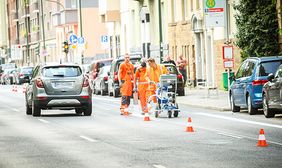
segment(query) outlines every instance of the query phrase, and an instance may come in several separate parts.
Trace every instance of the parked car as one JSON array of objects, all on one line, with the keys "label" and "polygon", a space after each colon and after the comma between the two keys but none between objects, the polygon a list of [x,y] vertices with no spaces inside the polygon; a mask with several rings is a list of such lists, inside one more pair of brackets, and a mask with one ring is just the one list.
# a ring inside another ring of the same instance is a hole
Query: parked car
[{"label": "parked car", "polygon": [[20,84],[25,83],[27,82],[29,78],[31,78],[32,73],[33,69],[33,67],[21,67],[19,68],[18,68],[15,74],[15,76],[16,84]]},{"label": "parked car", "polygon": [[[111,62],[113,63],[111,65],[110,72],[108,74],[109,78],[108,79],[108,91],[110,96],[118,97],[120,94],[120,88],[119,84],[118,75],[119,66],[124,60],[124,56],[121,56]],[[130,59],[131,63],[135,65],[135,69],[137,65],[137,61],[139,63],[142,57],[142,55],[140,54],[130,54]]]},{"label": "parked car", "polygon": [[263,104],[263,108],[264,114],[266,118],[270,118],[275,116],[275,114],[280,113],[282,112],[282,65],[280,65],[277,71],[274,76],[272,73],[268,75],[268,80],[269,80],[263,87],[263,92],[262,96]]},{"label": "parked car", "polygon": [[182,75],[174,64],[165,64],[167,63],[163,64],[167,69],[170,74],[174,74],[177,75],[177,94],[180,96],[184,96],[185,94],[184,83],[184,79]]},{"label": "parked car", "polygon": [[113,60],[114,59],[110,58],[108,59],[96,60],[91,63],[88,75],[89,77],[91,87],[93,86],[94,82],[94,81],[96,78],[100,70],[103,66],[111,65],[111,64]]},{"label": "parked car", "polygon": [[233,112],[239,112],[241,108],[247,108],[250,115],[256,114],[258,109],[262,107],[262,88],[264,84],[268,81],[267,76],[272,73],[275,73],[278,68],[282,62],[282,56],[274,56],[272,57],[261,57],[259,58],[255,57],[251,57],[245,60],[241,65],[236,74],[233,82],[231,85],[229,95],[230,101],[230,105]]},{"label": "parked car", "polygon": [[1,77],[1,83],[5,85],[15,84],[16,80],[15,76],[16,70],[17,69],[12,68],[14,69],[5,69],[2,74]]},{"label": "parked car", "polygon": [[98,74],[98,75],[94,81],[93,89],[93,93],[98,94],[104,95],[108,94],[108,73],[110,70],[110,66],[105,66],[101,68]]},{"label": "parked car", "polygon": [[85,116],[90,116],[92,113],[92,93],[89,84],[88,80],[82,73],[80,66],[75,64],[51,64],[47,65],[42,65],[36,66],[33,72],[31,80],[27,88],[27,91],[25,95],[26,103],[26,115],[41,116],[41,109],[65,109],[69,110],[74,109],[77,114],[82,114],[83,112]]}]

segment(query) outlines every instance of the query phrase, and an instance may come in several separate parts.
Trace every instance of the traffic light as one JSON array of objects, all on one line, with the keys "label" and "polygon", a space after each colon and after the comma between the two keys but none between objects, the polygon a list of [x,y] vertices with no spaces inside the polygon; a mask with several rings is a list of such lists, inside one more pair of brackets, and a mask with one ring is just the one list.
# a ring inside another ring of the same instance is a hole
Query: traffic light
[{"label": "traffic light", "polygon": [[65,52],[67,54],[69,51],[69,44],[67,40],[63,42],[63,52]]},{"label": "traffic light", "polygon": [[35,54],[37,57],[40,53],[40,42],[35,48]]}]

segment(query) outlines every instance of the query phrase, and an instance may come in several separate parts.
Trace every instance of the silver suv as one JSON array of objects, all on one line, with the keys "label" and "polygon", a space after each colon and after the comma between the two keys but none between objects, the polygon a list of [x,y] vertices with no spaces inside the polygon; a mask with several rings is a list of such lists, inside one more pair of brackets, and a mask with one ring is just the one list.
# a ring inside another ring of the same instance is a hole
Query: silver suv
[{"label": "silver suv", "polygon": [[90,88],[88,80],[82,73],[80,66],[75,64],[52,64],[48,65],[40,65],[36,67],[33,72],[32,76],[30,80],[28,80],[29,84],[25,95],[26,103],[26,115],[41,116],[41,109],[63,109],[70,110],[75,109],[76,114],[80,114],[84,113],[85,116],[90,116],[92,113],[92,92]]}]

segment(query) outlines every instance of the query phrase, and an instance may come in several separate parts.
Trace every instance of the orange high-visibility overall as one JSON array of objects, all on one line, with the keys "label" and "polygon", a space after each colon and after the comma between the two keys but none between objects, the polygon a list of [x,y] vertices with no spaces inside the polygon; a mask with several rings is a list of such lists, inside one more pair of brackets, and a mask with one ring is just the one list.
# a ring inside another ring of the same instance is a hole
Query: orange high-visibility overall
[{"label": "orange high-visibility overall", "polygon": [[[150,67],[148,67],[147,71],[147,75],[150,81],[155,82],[155,84],[149,84],[149,86],[148,86],[146,94],[147,100],[147,102],[151,95],[157,94],[156,93],[157,86],[156,85],[159,81],[159,77],[163,74],[168,74],[167,68],[162,65],[157,65],[157,67],[156,68]],[[154,103],[156,103],[156,97],[153,98]]]},{"label": "orange high-visibility overall", "polygon": [[144,112],[148,112],[147,107],[146,90],[147,92],[148,85],[147,68],[145,67],[141,67],[136,70],[135,77],[138,82],[138,93],[140,101],[142,111]]},{"label": "orange high-visibility overall", "polygon": [[130,98],[132,94],[133,86],[132,80],[134,79],[134,67],[132,63],[124,63],[126,62],[122,63],[121,64],[119,68],[119,80],[125,82],[122,85],[120,90],[121,92],[122,97],[121,102],[121,110],[128,107],[130,103]]}]

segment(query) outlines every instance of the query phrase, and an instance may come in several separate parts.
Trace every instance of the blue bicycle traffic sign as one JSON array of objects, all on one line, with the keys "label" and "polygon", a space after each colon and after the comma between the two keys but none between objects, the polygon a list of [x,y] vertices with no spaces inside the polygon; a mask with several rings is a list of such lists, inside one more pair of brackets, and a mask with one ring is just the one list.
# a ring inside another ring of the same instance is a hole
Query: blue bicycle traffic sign
[{"label": "blue bicycle traffic sign", "polygon": [[77,40],[78,44],[84,44],[85,43],[85,39],[83,37],[79,37]]},{"label": "blue bicycle traffic sign", "polygon": [[74,34],[72,34],[69,38],[70,43],[72,44],[77,43],[78,39],[78,37]]}]

